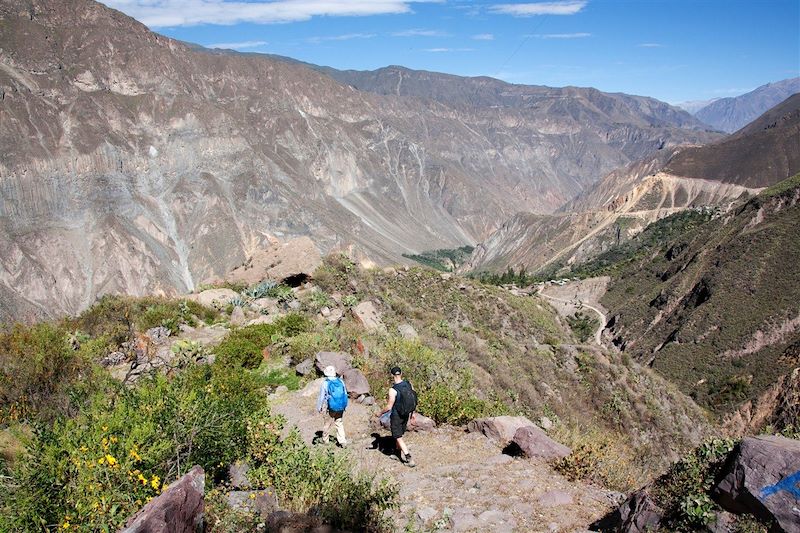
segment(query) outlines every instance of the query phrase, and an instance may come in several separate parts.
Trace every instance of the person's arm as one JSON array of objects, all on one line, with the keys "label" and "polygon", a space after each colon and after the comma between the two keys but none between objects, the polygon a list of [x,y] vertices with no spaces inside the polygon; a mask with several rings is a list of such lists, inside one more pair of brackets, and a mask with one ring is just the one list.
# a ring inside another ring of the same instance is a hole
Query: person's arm
[{"label": "person's arm", "polygon": [[386,413],[391,411],[397,395],[397,391],[393,388],[389,388],[388,401],[385,409],[377,415],[379,417]]},{"label": "person's arm", "polygon": [[327,380],[321,384],[316,408],[318,412],[322,413],[324,406],[327,399]]}]

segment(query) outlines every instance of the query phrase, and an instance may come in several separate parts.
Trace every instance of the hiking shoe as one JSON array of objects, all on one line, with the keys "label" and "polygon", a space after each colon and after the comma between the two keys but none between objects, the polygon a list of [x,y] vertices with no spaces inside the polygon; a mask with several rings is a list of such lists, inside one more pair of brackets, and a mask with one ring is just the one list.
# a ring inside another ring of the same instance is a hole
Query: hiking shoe
[{"label": "hiking shoe", "polygon": [[409,467],[416,467],[416,464],[413,459],[411,455],[412,454],[405,454],[405,458],[401,459],[404,464]]}]

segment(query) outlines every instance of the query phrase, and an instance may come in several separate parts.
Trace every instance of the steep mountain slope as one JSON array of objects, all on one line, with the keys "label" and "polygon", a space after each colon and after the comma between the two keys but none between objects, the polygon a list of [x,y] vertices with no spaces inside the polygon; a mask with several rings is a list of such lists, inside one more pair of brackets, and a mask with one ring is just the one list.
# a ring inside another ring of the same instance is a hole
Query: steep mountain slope
[{"label": "steep mountain slope", "polygon": [[780,103],[730,137],[701,148],[689,148],[679,151],[666,165],[665,172],[679,176],[712,180],[752,187],[766,187],[779,182],[800,169],[800,91]]},{"label": "steep mountain slope", "polygon": [[724,98],[716,100],[693,113],[695,117],[721,131],[729,133],[735,132],[749,123],[766,111],[796,93],[800,92],[800,78],[793,78],[763,85],[748,93],[735,97]]},{"label": "steep mountain slope", "polygon": [[717,216],[708,222],[659,244],[619,267],[602,301],[612,316],[608,325],[618,345],[628,353],[659,371],[702,404],[720,411],[726,411],[746,400],[754,400],[778,379],[800,365],[797,346],[800,342],[800,316],[797,304],[800,299],[800,277],[794,267],[800,260],[800,246],[795,233],[800,224],[800,179],[799,175],[761,193],[730,213]]},{"label": "steep mountain slope", "polygon": [[637,233],[651,222],[682,209],[711,205],[727,206],[740,197],[756,194],[760,189],[774,184],[800,171],[800,95],[795,95],[770,110],[750,125],[728,138],[700,147],[683,147],[661,150],[652,156],[609,174],[593,186],[559,209],[559,213],[546,216],[516,215],[485,241],[477,246],[466,268],[485,270],[524,266],[530,271],[551,263],[563,266],[582,261]]},{"label": "steep mountain slope", "polygon": [[589,101],[577,90],[565,89],[542,117],[514,108],[458,107],[427,99],[377,95],[352,89],[304,65],[252,54],[212,53],[154,34],[132,19],[89,0],[1,0],[0,5],[0,146],[0,250],[1,320],[78,311],[104,292],[148,293],[182,291],[238,265],[273,236],[311,235],[322,251],[347,246],[376,262],[400,261],[400,254],[472,244],[518,211],[550,212],[607,171],[665,144],[713,139],[715,135],[679,127],[697,127],[690,117],[654,101],[608,95],[594,91]]}]

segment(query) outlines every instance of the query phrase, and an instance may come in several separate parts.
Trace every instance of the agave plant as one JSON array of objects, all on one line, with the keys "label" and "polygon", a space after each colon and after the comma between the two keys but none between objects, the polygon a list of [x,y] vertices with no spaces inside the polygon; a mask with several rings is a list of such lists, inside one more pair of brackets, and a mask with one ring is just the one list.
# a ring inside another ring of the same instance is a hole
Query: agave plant
[{"label": "agave plant", "polygon": [[277,286],[276,282],[272,280],[265,280],[244,290],[242,294],[253,299],[257,299],[269,296],[270,292]]}]

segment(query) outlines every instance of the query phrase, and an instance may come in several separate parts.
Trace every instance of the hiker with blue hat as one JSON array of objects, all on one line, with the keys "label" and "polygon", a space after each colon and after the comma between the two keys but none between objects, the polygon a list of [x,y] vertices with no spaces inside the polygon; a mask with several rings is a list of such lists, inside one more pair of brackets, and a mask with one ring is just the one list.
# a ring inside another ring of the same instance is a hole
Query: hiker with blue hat
[{"label": "hiker with blue hat", "polygon": [[322,435],[322,444],[328,444],[331,427],[333,424],[336,429],[336,439],[339,446],[343,448],[347,446],[347,442],[342,418],[348,404],[348,397],[346,388],[344,382],[338,377],[334,366],[327,366],[323,372],[325,378],[320,387],[317,405],[317,410],[320,414],[326,409],[328,414],[323,424]]}]

